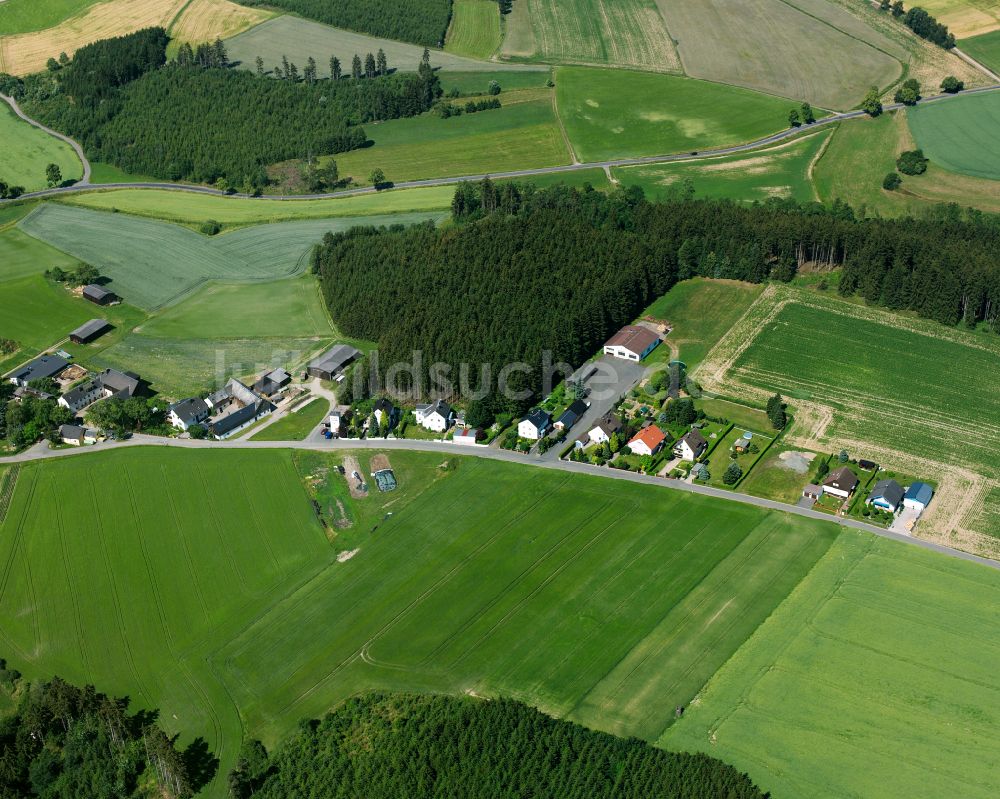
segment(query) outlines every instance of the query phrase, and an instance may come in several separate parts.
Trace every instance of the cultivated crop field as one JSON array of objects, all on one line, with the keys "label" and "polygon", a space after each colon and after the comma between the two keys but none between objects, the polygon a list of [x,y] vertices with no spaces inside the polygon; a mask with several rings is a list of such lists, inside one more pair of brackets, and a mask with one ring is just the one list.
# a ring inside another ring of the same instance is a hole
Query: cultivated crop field
[{"label": "cultivated crop field", "polygon": [[960,42],[961,49],[978,61],[994,71],[1000,70],[1000,31],[993,31],[969,39],[965,39]]},{"label": "cultivated crop field", "polygon": [[367,215],[402,214],[449,209],[454,193],[454,186],[436,186],[332,199],[287,201],[253,199],[186,193],[166,190],[120,189],[73,195],[72,205],[105,210],[119,210],[134,215],[190,224],[196,226],[208,220],[215,220],[226,225],[250,225],[262,223],[310,219],[356,218],[358,224],[366,224],[362,218]]},{"label": "cultivated crop field", "polygon": [[817,199],[811,180],[812,167],[825,146],[831,132],[825,129],[778,146],[745,154],[680,163],[648,165],[614,169],[615,177],[625,184],[641,186],[649,199],[674,196],[687,185],[693,186],[697,198],[729,198],[747,202],[762,201],[775,197],[788,198],[801,202],[811,202]]},{"label": "cultivated crop field", "polygon": [[867,457],[892,467],[942,481],[939,494],[916,532],[946,537],[949,542],[968,548],[993,551],[998,543],[974,528],[989,489],[997,484],[996,454],[1000,441],[1000,373],[995,369],[1000,347],[994,335],[974,333],[851,304],[798,289],[772,286],[763,294],[746,316],[725,335],[695,375],[706,388],[717,386],[763,398],[776,390],[791,398],[799,417],[793,432],[797,443],[830,449],[846,448],[857,457]]},{"label": "cultivated crop field", "polygon": [[[570,476],[505,464],[450,457],[444,472],[440,455],[393,452],[389,458],[402,482],[389,519],[364,509],[385,506],[377,495],[356,501],[341,493],[357,554],[338,563],[285,452],[197,452],[142,448],[23,466],[10,511],[0,529],[0,635],[11,663],[32,677],[56,673],[160,709],[162,722],[186,742],[202,734],[222,762],[208,796],[222,797],[243,729],[273,745],[303,718],[315,715],[356,691],[373,688],[503,692],[596,727],[656,739],[672,721],[674,704],[686,703],[809,571],[838,534],[835,526],[744,506],[579,475]],[[310,467],[309,476],[342,460],[331,455]],[[370,458],[364,453],[358,468],[367,474]],[[73,494],[73,509],[56,498]],[[510,499],[496,504],[497,490]]]},{"label": "cultivated crop field", "polygon": [[445,43],[445,51],[459,55],[475,58],[489,59],[498,48],[501,41],[500,18],[498,4],[492,0],[455,0],[452,6],[452,17]]},{"label": "cultivated crop field", "polygon": [[888,86],[901,74],[900,51],[894,58],[894,45],[848,12],[825,0],[798,0],[786,3],[779,0],[753,0],[739,3],[738,8],[723,0],[660,0],[659,5],[672,36],[679,42],[678,49],[685,72],[691,76],[743,86],[841,111],[857,104],[868,85]]},{"label": "cultivated crop field", "polygon": [[[241,62],[242,67],[255,70],[255,60],[258,55],[264,59],[266,69],[272,69],[285,55],[301,69],[309,56],[316,59],[319,76],[328,77],[330,56],[338,56],[349,76],[351,60],[354,54],[376,53],[380,48],[385,51],[390,68],[408,71],[415,71],[422,57],[423,47],[370,36],[283,14],[226,41],[227,52],[232,60]],[[467,72],[527,69],[521,66],[499,64],[435,49],[430,54],[431,64],[445,71],[454,70]]]},{"label": "cultivated crop field", "polygon": [[790,103],[775,97],[738,88],[681,77],[615,70],[563,67],[556,70],[556,87],[558,111],[578,158],[582,161],[693,151],[754,140],[787,127]]},{"label": "cultivated crop field", "polygon": [[558,126],[551,100],[551,91],[543,88],[501,93],[502,108],[443,119],[432,113],[413,118],[394,120],[365,128],[374,146],[335,155],[340,177],[351,176],[357,184],[368,184],[371,169],[381,168],[389,181],[491,173],[520,169],[569,164],[571,159]]},{"label": "cultivated crop field", "polygon": [[272,12],[257,8],[253,8],[226,0],[193,0],[183,8],[181,15],[173,20],[168,32],[172,39],[171,48],[176,48],[182,41],[194,44],[213,41],[217,38],[228,38],[263,22],[273,16]]},{"label": "cultivated crop field", "polygon": [[74,180],[82,177],[82,164],[69,145],[17,118],[6,102],[0,102],[0,141],[4,142],[0,156],[0,179],[10,185],[19,185],[29,192],[47,187],[45,167],[54,162],[60,169],[63,180]]},{"label": "cultivated crop field", "polygon": [[1000,145],[996,133],[1000,124],[1000,94],[989,94],[960,96],[943,103],[915,107],[908,112],[909,123],[915,140],[928,158],[948,170],[967,175],[996,180],[1000,179]]},{"label": "cultivated crop field", "polygon": [[6,34],[23,33],[52,27],[96,2],[96,0],[4,0],[0,5],[0,32]]},{"label": "cultivated crop field", "polygon": [[682,71],[673,41],[654,0],[571,0],[564,2],[553,0],[525,0],[514,4],[513,11],[505,18],[506,33],[501,53],[506,58],[543,60],[549,62],[606,65],[678,73]]},{"label": "cultivated crop field", "polygon": [[1000,623],[993,609],[1000,600],[1000,574],[993,570],[890,541],[852,534],[841,536],[790,597],[725,666],[659,742],[670,749],[700,750],[732,763],[776,796],[889,799],[905,796],[958,796],[980,799],[996,796],[995,750],[1000,741],[1000,714],[997,709]]},{"label": "cultivated crop field", "polygon": [[130,303],[151,310],[173,303],[208,280],[227,280],[266,281],[301,274],[307,267],[312,246],[328,231],[342,230],[357,224],[379,224],[404,223],[426,219],[428,215],[395,216],[378,218],[302,221],[249,227],[209,237],[177,225],[69,206],[47,204],[37,209],[18,224],[22,230],[98,268],[101,274],[111,278],[111,288]]},{"label": "cultivated crop field", "polygon": [[[997,30],[1000,26],[1000,4],[994,0],[922,0],[921,6],[941,22],[948,26],[949,30],[959,39],[964,40],[971,37]],[[960,41],[960,48],[966,50],[966,41]]]}]

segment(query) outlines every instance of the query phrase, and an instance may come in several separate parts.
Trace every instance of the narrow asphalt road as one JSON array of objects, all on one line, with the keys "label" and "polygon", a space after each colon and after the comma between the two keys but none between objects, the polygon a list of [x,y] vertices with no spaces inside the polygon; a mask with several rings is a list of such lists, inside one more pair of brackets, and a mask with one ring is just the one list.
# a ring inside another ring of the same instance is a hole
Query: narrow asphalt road
[{"label": "narrow asphalt road", "polygon": [[828,514],[775,501],[707,486],[570,461],[544,460],[535,455],[526,455],[490,447],[461,445],[436,441],[395,439],[335,439],[328,441],[253,441],[240,439],[223,441],[165,438],[137,434],[128,440],[70,449],[50,449],[46,441],[16,455],[0,458],[0,464],[25,463],[65,457],[78,457],[103,451],[141,446],[164,446],[191,449],[292,449],[322,451],[339,450],[386,450],[419,451],[471,456],[516,463],[532,467],[551,469],[637,483],[727,500],[839,524],[844,527],[859,530],[1000,570],[1000,562],[853,520],[834,517]]},{"label": "narrow asphalt road", "polygon": [[31,125],[68,144],[74,149],[83,166],[83,174],[81,180],[77,184],[85,187],[90,185],[91,171],[91,166],[81,146],[75,140],[44,125],[27,116],[12,97],[0,93],[0,98],[8,104],[17,116]]},{"label": "narrow asphalt road", "polygon": [[[399,182],[392,185],[392,189],[401,189],[452,185],[467,181],[478,181],[484,178],[503,179],[574,172],[583,170],[654,164],[701,159],[750,151],[786,140],[805,132],[842,121],[867,116],[865,111],[855,110],[828,116],[810,125],[785,130],[757,140],[734,146],[683,153],[576,163],[558,166]],[[153,182],[90,184],[90,166],[78,143],[32,120],[22,113],[13,98],[1,95],[21,118],[71,144],[83,160],[85,167],[84,179],[71,186],[48,189],[24,194],[21,199],[49,197],[98,189],[156,189],[235,197],[242,199],[258,199],[246,194],[227,195],[218,189],[197,185]],[[260,199],[289,201],[342,198],[378,192],[373,186],[330,193],[299,195],[261,195]],[[999,84],[965,90],[957,94],[940,94],[921,99],[919,104],[944,101],[951,98],[1000,90]],[[885,112],[904,108],[903,104],[897,103],[883,106]],[[1,205],[11,200],[0,200]]]}]

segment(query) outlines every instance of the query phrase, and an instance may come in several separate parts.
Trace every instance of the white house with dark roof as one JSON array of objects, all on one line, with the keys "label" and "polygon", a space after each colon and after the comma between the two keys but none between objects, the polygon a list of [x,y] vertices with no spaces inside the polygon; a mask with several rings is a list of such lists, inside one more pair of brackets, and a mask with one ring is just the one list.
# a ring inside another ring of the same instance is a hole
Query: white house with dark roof
[{"label": "white house with dark roof", "polygon": [[75,446],[79,446],[96,443],[97,439],[96,432],[87,428],[81,426],[70,424],[65,424],[60,426],[58,433],[60,439],[63,443]]},{"label": "white house with dark roof", "polygon": [[38,379],[55,378],[70,365],[68,360],[58,355],[46,354],[36,358],[8,374],[8,380],[15,385],[26,386],[32,381]]},{"label": "white house with dark roof", "polygon": [[627,325],[622,328],[604,344],[603,353],[618,358],[638,362],[648,355],[660,342],[660,338],[657,333],[645,327],[637,325]]},{"label": "white house with dark roof", "polygon": [[565,411],[559,416],[554,425],[557,430],[569,430],[579,421],[589,408],[589,403],[581,399],[577,399],[569,405]]},{"label": "white house with dark roof", "polygon": [[551,416],[545,411],[539,408],[534,408],[518,423],[518,437],[530,440],[539,440],[547,433],[551,426]]},{"label": "white house with dark roof", "polygon": [[209,418],[210,408],[203,398],[191,397],[170,405],[168,409],[168,419],[175,428],[182,430],[188,430],[191,426],[205,422]]},{"label": "white house with dark roof", "polygon": [[884,479],[877,482],[866,501],[870,505],[894,513],[900,508],[904,498],[904,489],[898,482],[892,479]]},{"label": "white house with dark roof", "polygon": [[924,482],[913,482],[907,489],[904,495],[903,502],[904,507],[922,512],[930,503],[933,497],[934,492],[932,486]]},{"label": "white house with dark roof", "polygon": [[830,474],[823,483],[823,488],[824,494],[830,494],[839,498],[846,499],[850,497],[857,488],[859,481],[857,477],[851,469],[844,465]]},{"label": "white house with dark roof", "polygon": [[682,437],[675,443],[673,451],[675,456],[687,461],[695,461],[708,449],[708,443],[700,431],[696,429],[692,429]]},{"label": "white house with dark roof", "polygon": [[429,431],[443,433],[450,427],[454,414],[452,407],[445,401],[439,399],[429,404],[418,404],[415,408],[414,415],[417,423]]},{"label": "white house with dark roof", "polygon": [[139,391],[141,384],[140,378],[133,373],[125,373],[112,369],[105,369],[83,383],[66,392],[58,399],[58,404],[76,413],[98,400],[112,398],[126,399],[136,395]]},{"label": "white house with dark roof", "polygon": [[217,439],[224,439],[245,428],[256,421],[274,411],[275,407],[272,403],[235,378],[231,378],[223,389],[211,395],[212,402],[208,403],[216,413],[210,420],[207,426],[210,433]]},{"label": "white house with dark roof", "polygon": [[588,438],[591,444],[602,444],[610,441],[611,436],[620,431],[622,427],[620,420],[612,414],[608,413],[603,416],[588,432]]}]

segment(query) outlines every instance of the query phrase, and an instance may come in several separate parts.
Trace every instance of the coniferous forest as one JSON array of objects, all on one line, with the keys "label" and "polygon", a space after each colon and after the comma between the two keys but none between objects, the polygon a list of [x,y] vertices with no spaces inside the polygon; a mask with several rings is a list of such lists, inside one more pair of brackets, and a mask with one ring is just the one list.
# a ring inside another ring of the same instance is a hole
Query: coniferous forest
[{"label": "coniferous forest", "polygon": [[365,3],[359,3],[348,0],[239,0],[243,5],[276,7],[320,22],[377,36],[409,42],[431,47],[442,46],[451,16],[451,0],[375,0]]},{"label": "coniferous forest", "polygon": [[519,702],[503,698],[491,701],[454,697],[374,694],[352,699],[320,721],[307,723],[269,758],[258,741],[244,745],[237,768],[228,777],[233,799],[286,799],[290,797],[392,799],[421,799],[463,797],[518,799],[525,797],[557,797],[561,799],[760,799],[767,797],[743,773],[707,755],[665,752],[636,739],[624,739],[551,718]]},{"label": "coniferous forest", "polygon": [[[848,206],[801,206],[778,202],[752,206],[709,200],[646,201],[638,188],[611,193],[563,188],[484,184],[459,186],[451,209],[459,225],[438,230],[428,224],[395,230],[363,228],[327,236],[313,257],[331,315],[346,335],[378,341],[380,369],[398,361],[412,361],[412,351],[421,350],[423,363],[446,362],[457,376],[460,364],[469,363],[475,376],[481,364],[492,364],[494,380],[499,367],[517,360],[540,366],[544,350],[552,351],[552,360],[577,366],[592,355],[615,329],[633,320],[648,303],[679,281],[697,275],[759,282],[792,280],[800,268],[841,269],[840,291],[892,309],[912,311],[947,325],[995,322],[1000,308],[1000,267],[994,255],[1000,248],[1000,223],[984,215],[923,220],[857,219]],[[494,395],[491,410],[519,412],[532,401],[511,404]],[[541,379],[539,367],[524,383],[537,392]]]},{"label": "coniferous forest", "polygon": [[234,188],[254,190],[267,184],[266,166],[283,160],[338,153],[366,145],[362,123],[413,115],[426,111],[440,94],[438,79],[427,62],[415,73],[402,73],[356,79],[282,80],[226,66],[222,44],[199,48],[199,56],[166,63],[167,37],[163,29],[154,28],[82,47],[66,67],[23,79],[4,76],[0,88],[14,95],[33,116],[79,140],[91,159],[113,163],[129,172],[167,179],[212,183],[223,177]]}]

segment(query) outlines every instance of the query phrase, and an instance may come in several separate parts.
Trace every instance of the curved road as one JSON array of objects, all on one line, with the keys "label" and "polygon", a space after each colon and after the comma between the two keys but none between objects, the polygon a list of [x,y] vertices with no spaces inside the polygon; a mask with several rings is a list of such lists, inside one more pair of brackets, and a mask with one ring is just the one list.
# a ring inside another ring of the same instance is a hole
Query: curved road
[{"label": "curved road", "polygon": [[[792,128],[743,144],[709,150],[672,154],[576,163],[558,166],[399,182],[391,187],[397,189],[451,185],[466,181],[478,181],[486,177],[502,179],[574,172],[583,170],[666,163],[707,158],[750,151],[788,139],[810,130],[847,120],[867,116],[865,111],[855,110],[832,115],[800,128]],[[24,194],[20,199],[41,198],[98,189],[156,189],[255,199],[252,195],[238,194],[227,195],[218,189],[197,185],[153,182],[90,184],[90,166],[79,144],[67,137],[31,119],[23,113],[13,98],[0,94],[0,98],[6,101],[22,119],[70,144],[80,157],[84,165],[84,178],[72,186],[48,189]],[[261,199],[289,201],[342,198],[377,192],[374,187],[365,187],[336,192],[302,195],[261,195]],[[919,104],[944,101],[950,98],[1000,90],[1000,83],[966,90],[956,94],[940,94],[920,99]],[[885,112],[903,108],[904,104],[896,103],[883,106]],[[1,204],[11,200],[0,200]]]},{"label": "curved road", "polygon": [[0,458],[0,464],[23,463],[66,457],[78,457],[97,452],[139,446],[163,446],[190,449],[293,449],[318,451],[341,450],[403,450],[445,453],[471,456],[516,463],[523,465],[620,480],[713,497],[839,524],[844,527],[859,530],[1000,570],[1000,562],[931,542],[896,533],[855,520],[834,517],[826,513],[718,488],[570,461],[556,460],[543,460],[539,457],[483,446],[469,446],[437,441],[396,439],[348,439],[293,441],[256,441],[239,439],[224,441],[166,438],[136,434],[128,440],[76,448],[54,450],[44,441],[17,455]]}]

